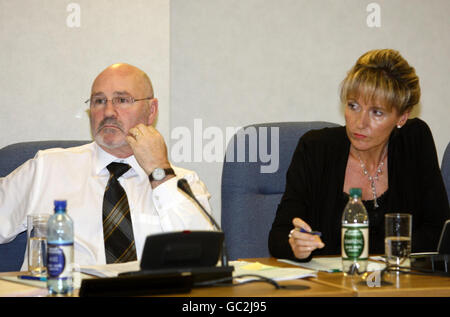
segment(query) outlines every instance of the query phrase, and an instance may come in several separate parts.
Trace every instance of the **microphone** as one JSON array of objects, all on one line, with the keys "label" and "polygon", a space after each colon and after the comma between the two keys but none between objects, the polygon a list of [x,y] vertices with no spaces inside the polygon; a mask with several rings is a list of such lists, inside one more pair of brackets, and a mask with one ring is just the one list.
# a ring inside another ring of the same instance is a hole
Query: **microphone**
[{"label": "microphone", "polygon": [[[186,179],[182,178],[178,180],[177,184],[178,188],[188,195],[189,197],[193,199],[195,203],[199,206],[202,212],[208,217],[210,221],[218,231],[222,231],[221,227],[220,227],[212,216],[206,210],[201,203],[197,200],[190,187]],[[225,239],[223,240],[221,261],[223,267],[228,267],[228,255],[227,255]]]}]

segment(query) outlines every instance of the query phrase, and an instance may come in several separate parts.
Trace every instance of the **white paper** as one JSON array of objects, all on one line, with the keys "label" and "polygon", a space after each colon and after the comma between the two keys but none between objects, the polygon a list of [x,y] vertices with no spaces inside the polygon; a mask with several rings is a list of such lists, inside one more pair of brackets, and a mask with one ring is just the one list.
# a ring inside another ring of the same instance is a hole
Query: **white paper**
[{"label": "white paper", "polygon": [[[299,262],[283,259],[278,259],[278,261],[314,270],[326,272],[342,272],[342,257],[314,257],[311,261],[307,262]],[[385,268],[385,264],[381,263],[373,262],[369,261],[368,264],[367,271],[372,272],[381,270]]]},{"label": "white paper", "polygon": [[117,277],[121,273],[129,272],[134,271],[140,271],[140,265],[139,261],[130,261],[132,262],[119,263],[115,264],[95,265],[90,265],[80,266],[80,271],[83,273],[100,277]]},{"label": "white paper", "polygon": [[[277,281],[293,280],[296,279],[310,277],[317,277],[317,272],[313,270],[298,268],[291,268],[271,266],[265,265],[258,262],[232,261],[228,263],[233,266],[234,266],[233,277],[236,277],[240,275],[249,274],[262,276]],[[257,277],[244,277],[240,278],[236,278],[236,282],[243,282],[257,279]]]},{"label": "white paper", "polygon": [[[270,266],[262,264],[258,262],[234,261],[230,261],[229,265],[234,266],[233,277],[246,274],[258,275],[278,281],[298,279],[298,278],[313,277],[317,276],[317,272],[312,270],[300,268],[290,268]],[[130,262],[115,264],[84,266],[79,267],[82,273],[101,277],[116,277],[120,273],[140,270],[139,261],[133,261],[135,262]],[[240,282],[257,279],[257,277],[236,278],[236,281]]]},{"label": "white paper", "polygon": [[[37,287],[35,288],[45,289],[45,292],[47,292],[47,282],[45,281],[32,280],[26,279],[22,279],[17,276],[0,276],[0,279],[5,280],[12,282],[30,286]],[[74,289],[79,289],[81,285],[81,281],[84,279],[88,279],[93,277],[86,275],[84,275],[77,271],[73,271],[73,285]],[[29,291],[30,293],[35,295],[29,295],[30,296],[37,296],[41,294],[39,291],[36,291],[36,294],[32,293],[35,291]],[[13,296],[11,295],[6,295],[9,296]]]}]

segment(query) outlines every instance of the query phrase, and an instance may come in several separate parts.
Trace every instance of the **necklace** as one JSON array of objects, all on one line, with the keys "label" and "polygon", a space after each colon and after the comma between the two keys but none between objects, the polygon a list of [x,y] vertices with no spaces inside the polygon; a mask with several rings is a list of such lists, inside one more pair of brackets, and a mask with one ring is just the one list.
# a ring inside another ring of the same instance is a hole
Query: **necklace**
[{"label": "necklace", "polygon": [[384,165],[384,160],[387,154],[387,144],[386,146],[383,155],[376,171],[375,175],[371,176],[368,172],[365,165],[360,156],[358,152],[357,153],[358,158],[360,162],[360,165],[363,170],[364,175],[368,176],[368,177],[370,184],[374,202],[374,208],[378,208],[379,206],[377,202],[377,195],[376,190],[375,181],[378,181],[379,177],[382,173],[382,168]]}]

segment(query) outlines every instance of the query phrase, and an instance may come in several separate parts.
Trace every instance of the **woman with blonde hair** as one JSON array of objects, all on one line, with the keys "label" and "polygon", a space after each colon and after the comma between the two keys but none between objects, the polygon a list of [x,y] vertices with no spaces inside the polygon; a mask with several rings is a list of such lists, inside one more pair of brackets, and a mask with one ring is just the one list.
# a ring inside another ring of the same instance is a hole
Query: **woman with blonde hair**
[{"label": "woman with blonde hair", "polygon": [[[413,67],[394,49],[370,50],[360,57],[342,82],[340,98],[345,108],[345,127],[327,128],[308,132],[300,138],[287,174],[285,192],[278,207],[269,237],[269,250],[273,256],[307,261],[314,255],[332,255],[341,253],[341,219],[343,210],[349,198],[349,190],[353,187],[362,188],[362,199],[369,216],[369,254],[384,254],[384,214],[395,212],[409,213],[413,215],[412,252],[435,251],[443,224],[450,216],[448,200],[439,167],[435,146],[431,132],[426,123],[418,118],[409,119],[410,112],[419,103],[420,97],[419,79]],[[301,232],[293,228],[309,231],[313,229],[323,232],[321,237]]]}]

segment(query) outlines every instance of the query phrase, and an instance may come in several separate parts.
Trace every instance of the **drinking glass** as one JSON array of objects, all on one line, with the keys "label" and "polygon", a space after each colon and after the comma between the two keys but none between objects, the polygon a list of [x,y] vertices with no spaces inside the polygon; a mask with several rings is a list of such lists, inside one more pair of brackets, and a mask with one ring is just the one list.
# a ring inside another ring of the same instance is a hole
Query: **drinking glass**
[{"label": "drinking glass", "polygon": [[37,276],[45,276],[47,272],[46,264],[47,260],[47,223],[50,216],[49,214],[33,214],[27,216],[27,235],[28,257],[28,269],[31,274]]},{"label": "drinking glass", "polygon": [[385,215],[385,254],[389,265],[395,268],[403,267],[403,266],[407,267],[410,265],[409,258],[411,251],[412,214],[400,213],[391,213]]}]

